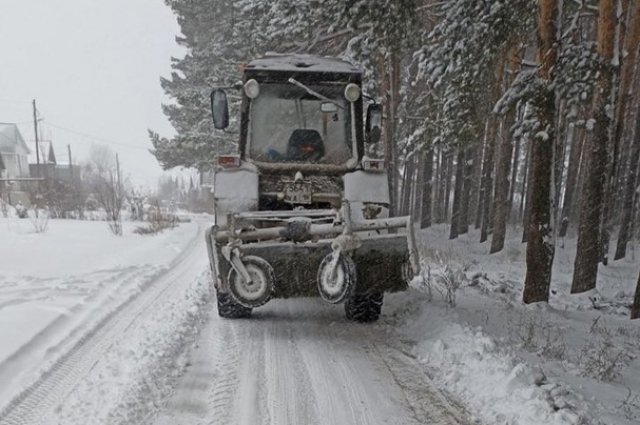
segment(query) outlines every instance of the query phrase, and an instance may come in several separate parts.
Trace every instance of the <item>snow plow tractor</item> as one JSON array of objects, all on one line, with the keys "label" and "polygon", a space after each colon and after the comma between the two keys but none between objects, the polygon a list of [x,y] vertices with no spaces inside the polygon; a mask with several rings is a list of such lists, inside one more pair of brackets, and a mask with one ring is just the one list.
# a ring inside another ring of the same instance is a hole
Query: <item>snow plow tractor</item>
[{"label": "snow plow tractor", "polygon": [[210,97],[215,129],[224,130],[231,124],[227,91],[232,91],[236,99],[240,99],[238,155],[218,154],[213,176],[215,223],[207,232],[206,239],[217,298],[219,315],[228,318],[248,317],[252,310],[275,298],[319,296],[328,303],[344,303],[347,318],[361,322],[376,321],[380,314],[384,293],[407,289],[408,280],[420,269],[410,217],[389,217],[389,188],[384,160],[365,157],[366,144],[377,144],[381,138],[382,106],[374,103],[368,105],[365,120],[362,89],[362,72],[349,63],[336,59],[303,55],[272,55],[248,63],[244,68],[242,82],[231,87],[215,88]]}]

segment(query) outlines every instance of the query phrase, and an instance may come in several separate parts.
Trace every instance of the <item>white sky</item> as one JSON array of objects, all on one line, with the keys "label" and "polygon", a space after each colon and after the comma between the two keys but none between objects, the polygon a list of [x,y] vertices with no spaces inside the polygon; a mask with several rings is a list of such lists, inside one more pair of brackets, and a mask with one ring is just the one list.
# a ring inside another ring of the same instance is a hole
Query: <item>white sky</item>
[{"label": "white sky", "polygon": [[33,140],[31,100],[36,98],[41,117],[44,138],[53,140],[57,158],[67,162],[66,144],[70,144],[75,157],[81,159],[86,156],[92,143],[103,142],[53,127],[59,126],[81,133],[115,142],[109,145],[120,156],[123,169],[135,183],[154,185],[162,172],[154,157],[148,151],[151,146],[146,129],[151,128],[166,136],[174,133],[161,110],[161,103],[166,100],[159,84],[159,76],[170,76],[170,56],[182,56],[182,50],[175,44],[175,35],[180,31],[174,16],[163,0],[0,0],[0,122],[17,122],[26,140]]}]

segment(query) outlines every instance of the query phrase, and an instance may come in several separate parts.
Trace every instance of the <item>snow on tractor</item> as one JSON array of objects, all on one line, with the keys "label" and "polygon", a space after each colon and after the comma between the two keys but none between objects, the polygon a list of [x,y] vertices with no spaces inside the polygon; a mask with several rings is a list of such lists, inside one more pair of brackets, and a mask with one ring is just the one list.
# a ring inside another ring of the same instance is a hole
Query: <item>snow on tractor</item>
[{"label": "snow on tractor", "polygon": [[213,89],[211,100],[214,128],[224,131],[229,125],[229,112],[226,90],[241,91],[239,134],[239,155],[218,155],[213,175],[215,222],[206,237],[220,316],[230,318],[247,317],[254,308],[263,305],[271,299],[318,295],[328,303],[344,303],[346,315],[351,320],[365,322],[378,320],[384,293],[406,289],[408,280],[420,270],[410,217],[389,217],[389,188],[384,161],[364,156],[365,145],[378,143],[381,135],[382,107],[376,103],[369,104],[363,124],[362,72],[347,62],[335,59],[305,55],[273,55],[252,61],[245,66],[242,85]]}]

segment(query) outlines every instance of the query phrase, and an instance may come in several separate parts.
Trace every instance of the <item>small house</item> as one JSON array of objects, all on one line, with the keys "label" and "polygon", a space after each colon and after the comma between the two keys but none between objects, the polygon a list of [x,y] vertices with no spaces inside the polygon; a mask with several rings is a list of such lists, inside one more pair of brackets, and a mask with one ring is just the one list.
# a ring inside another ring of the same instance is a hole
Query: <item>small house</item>
[{"label": "small house", "polygon": [[0,123],[0,197],[6,202],[13,204],[20,202],[28,206],[29,202],[29,197],[26,191],[26,182],[20,180],[30,177],[29,164],[28,159],[30,151],[16,124],[10,123]]}]

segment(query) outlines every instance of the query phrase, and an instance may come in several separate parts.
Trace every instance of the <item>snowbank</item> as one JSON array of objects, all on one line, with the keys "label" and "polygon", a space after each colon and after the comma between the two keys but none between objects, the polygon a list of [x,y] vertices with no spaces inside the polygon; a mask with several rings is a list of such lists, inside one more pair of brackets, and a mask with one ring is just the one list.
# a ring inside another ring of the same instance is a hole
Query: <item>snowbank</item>
[{"label": "snowbank", "polygon": [[[471,413],[484,423],[520,425],[557,424],[637,424],[640,417],[640,323],[628,320],[629,308],[638,272],[637,259],[632,258],[600,267],[599,290],[577,296],[569,295],[576,240],[561,241],[557,249],[550,304],[525,306],[521,302],[522,285],[526,268],[524,260],[526,245],[519,243],[520,234],[513,234],[500,254],[488,255],[489,246],[477,242],[479,235],[474,232],[449,242],[444,225],[422,231],[421,255],[425,265],[425,276],[431,283],[433,301],[429,301],[426,288],[415,281],[419,287],[400,297],[405,301],[386,306],[401,320],[398,326],[405,339],[411,342],[413,354],[423,363],[428,375],[468,406]],[[447,300],[456,302],[452,308]]]},{"label": "snowbank", "polygon": [[208,272],[202,274],[199,279],[183,287],[154,307],[153,313],[142,318],[133,325],[81,383],[70,395],[51,423],[80,424],[92,423],[111,424],[143,424],[147,417],[154,412],[160,402],[167,396],[175,381],[182,373],[187,363],[187,355],[204,319],[208,304],[210,276]]},{"label": "snowbank", "polygon": [[465,326],[456,312],[449,309],[439,301],[429,303],[424,296],[409,293],[410,303],[420,302],[415,311],[407,314],[401,327],[405,338],[414,341],[412,353],[425,367],[435,383],[458,398],[481,423],[491,424],[536,425],[543,424],[556,425],[579,424],[585,413],[584,403],[563,385],[549,383],[542,371],[519,360],[509,352],[509,348],[485,334],[481,329]]},{"label": "snowbank", "polygon": [[125,236],[119,238],[112,235],[104,222],[94,222],[63,220],[51,220],[47,233],[35,233],[29,221],[14,219],[0,219],[0,356],[0,409],[25,387],[38,380],[53,364],[121,306],[138,295],[171,265],[188,246],[200,237],[197,223],[188,223],[156,236],[140,236],[132,233],[133,223],[125,223]]}]

